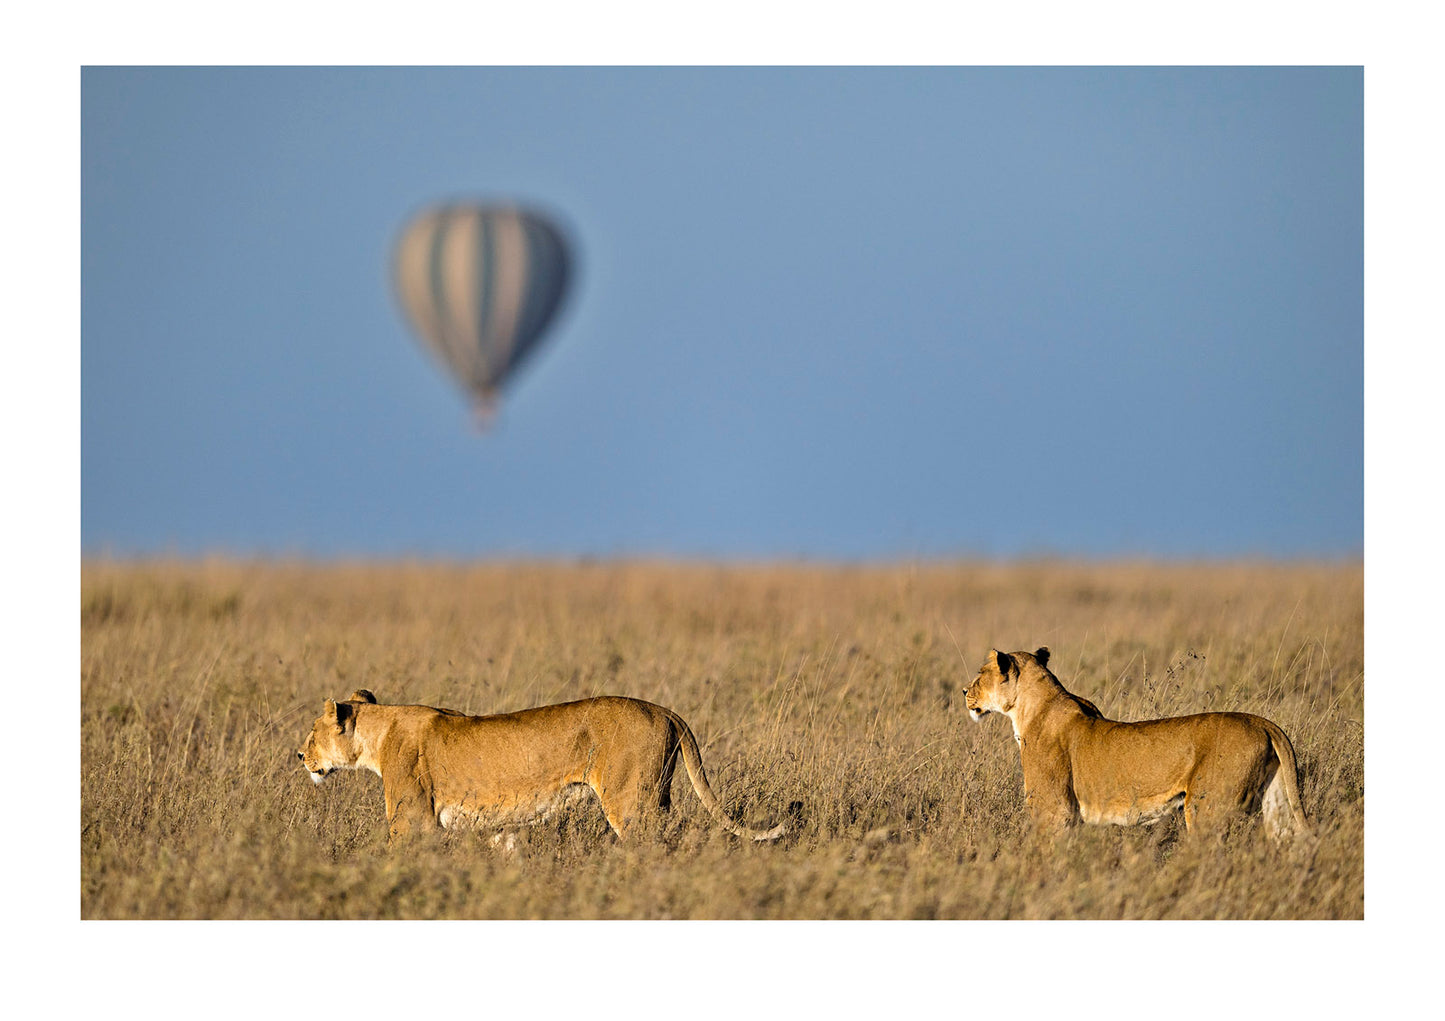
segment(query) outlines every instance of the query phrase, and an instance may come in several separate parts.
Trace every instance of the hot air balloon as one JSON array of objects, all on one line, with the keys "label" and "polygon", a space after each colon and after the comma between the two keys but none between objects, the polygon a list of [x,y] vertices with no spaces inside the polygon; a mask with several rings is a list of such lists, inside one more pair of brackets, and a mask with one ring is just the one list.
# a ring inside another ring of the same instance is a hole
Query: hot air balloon
[{"label": "hot air balloon", "polygon": [[544,335],[556,313],[567,286],[571,261],[563,234],[552,222],[535,212],[507,205],[451,204],[425,209],[409,221],[395,244],[393,268],[398,299],[415,333],[469,395],[481,424],[493,414],[502,387]]}]

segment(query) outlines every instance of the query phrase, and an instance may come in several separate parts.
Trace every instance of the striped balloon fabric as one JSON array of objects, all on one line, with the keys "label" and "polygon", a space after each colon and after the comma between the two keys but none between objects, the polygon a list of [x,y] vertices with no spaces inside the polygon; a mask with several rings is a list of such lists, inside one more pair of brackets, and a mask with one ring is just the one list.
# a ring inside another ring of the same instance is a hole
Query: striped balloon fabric
[{"label": "striped balloon fabric", "polygon": [[394,256],[395,285],[400,303],[415,332],[481,409],[491,406],[504,382],[536,345],[557,312],[568,283],[570,260],[563,235],[555,225],[536,213],[509,206],[457,204],[426,209],[408,223],[396,244]]}]

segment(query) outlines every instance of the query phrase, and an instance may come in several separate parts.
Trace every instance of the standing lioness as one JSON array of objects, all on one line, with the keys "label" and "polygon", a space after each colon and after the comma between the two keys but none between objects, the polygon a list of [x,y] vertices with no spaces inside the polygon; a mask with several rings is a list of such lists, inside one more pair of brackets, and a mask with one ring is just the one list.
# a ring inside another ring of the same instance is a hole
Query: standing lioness
[{"label": "standing lioness", "polygon": [[1009,717],[1021,754],[1026,802],[1035,821],[1048,828],[1077,823],[1146,824],[1181,808],[1188,831],[1216,828],[1231,815],[1263,809],[1265,829],[1272,839],[1310,832],[1300,801],[1294,751],[1284,732],[1271,721],[1246,713],[1208,713],[1132,723],[1107,720],[1090,701],[1070,694],[1047,668],[1049,649],[1041,648],[1034,653],[992,651],[965,695],[969,714],[976,722],[991,711]]},{"label": "standing lioness", "polygon": [[419,705],[381,705],[369,691],[359,690],[343,703],[329,700],[297,755],[318,785],[335,768],[365,768],[381,776],[391,836],[458,825],[516,827],[543,821],[589,788],[598,798],[610,826],[620,838],[647,804],[669,809],[671,783],[679,752],[696,794],[708,810],[731,833],[754,840],[774,840],[788,831],[785,823],[761,832],[734,823],[723,811],[706,778],[695,737],[681,717],[664,707],[628,697],[598,697],[493,716],[471,716],[452,710]]}]

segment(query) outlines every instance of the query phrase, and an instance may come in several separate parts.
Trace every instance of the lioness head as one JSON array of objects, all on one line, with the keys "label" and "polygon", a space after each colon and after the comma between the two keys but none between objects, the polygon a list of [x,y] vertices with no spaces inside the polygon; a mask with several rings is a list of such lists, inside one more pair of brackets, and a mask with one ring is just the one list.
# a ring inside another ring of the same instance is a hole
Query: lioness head
[{"label": "lioness head", "polygon": [[320,717],[315,720],[311,732],[296,755],[308,771],[314,783],[319,784],[336,768],[354,768],[358,755],[354,740],[356,707],[359,702],[373,704],[377,701],[370,691],[357,690],[346,701],[340,702],[327,699]]},{"label": "lioness head", "polygon": [[1025,652],[1010,654],[991,649],[986,661],[966,692],[966,706],[972,720],[978,721],[989,712],[1007,714],[1014,708],[1020,673],[1031,664],[1046,668],[1050,651],[1045,647],[1041,647],[1032,654]]}]

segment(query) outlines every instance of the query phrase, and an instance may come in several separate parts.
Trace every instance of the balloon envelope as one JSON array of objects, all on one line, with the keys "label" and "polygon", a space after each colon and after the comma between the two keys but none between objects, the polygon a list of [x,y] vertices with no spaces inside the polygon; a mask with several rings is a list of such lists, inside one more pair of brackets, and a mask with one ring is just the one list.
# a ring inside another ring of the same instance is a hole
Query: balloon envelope
[{"label": "balloon envelope", "polygon": [[563,234],[553,223],[533,212],[509,206],[454,204],[426,209],[407,223],[394,248],[394,272],[397,297],[416,334],[480,407],[490,404],[505,381],[539,342],[556,313],[569,281],[570,259]]}]

